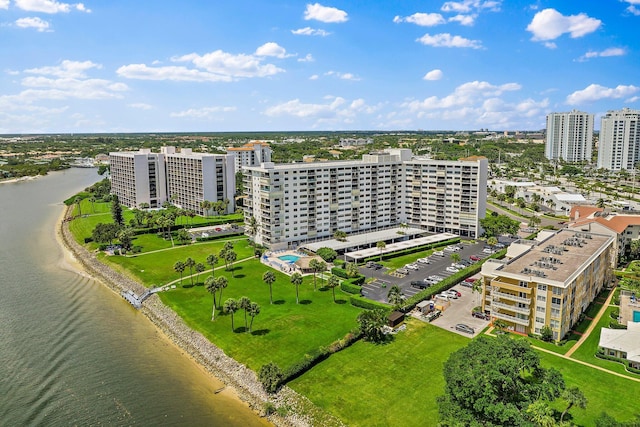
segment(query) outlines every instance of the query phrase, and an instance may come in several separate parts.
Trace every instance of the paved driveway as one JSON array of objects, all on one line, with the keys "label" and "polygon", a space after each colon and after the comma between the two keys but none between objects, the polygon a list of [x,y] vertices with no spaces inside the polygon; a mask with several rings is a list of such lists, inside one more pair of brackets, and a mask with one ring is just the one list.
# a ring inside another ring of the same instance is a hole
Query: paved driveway
[{"label": "paved driveway", "polygon": [[[473,317],[471,314],[472,310],[475,306],[480,305],[480,294],[473,292],[471,288],[464,287],[460,285],[456,285],[453,289],[458,291],[463,295],[457,299],[450,300],[449,304],[443,312],[441,316],[436,319],[431,323],[437,326],[464,336],[470,337],[478,335],[489,323],[489,321]],[[464,324],[469,326],[476,331],[473,335],[456,330],[454,326],[458,324]]]}]

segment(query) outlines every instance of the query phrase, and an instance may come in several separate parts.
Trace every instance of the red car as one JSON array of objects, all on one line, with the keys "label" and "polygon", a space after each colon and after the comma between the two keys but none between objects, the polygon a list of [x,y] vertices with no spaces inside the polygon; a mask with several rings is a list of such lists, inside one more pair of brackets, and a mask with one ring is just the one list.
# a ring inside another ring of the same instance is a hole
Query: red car
[{"label": "red car", "polygon": [[479,261],[480,259],[481,258],[475,255],[473,255],[469,257],[470,260],[475,261]]},{"label": "red car", "polygon": [[216,230],[214,231],[218,232],[222,231],[222,229],[218,227],[214,229]]},{"label": "red car", "polygon": [[468,283],[472,283],[476,281],[478,279],[476,279],[472,277],[468,277],[470,278],[466,278],[464,281]]}]

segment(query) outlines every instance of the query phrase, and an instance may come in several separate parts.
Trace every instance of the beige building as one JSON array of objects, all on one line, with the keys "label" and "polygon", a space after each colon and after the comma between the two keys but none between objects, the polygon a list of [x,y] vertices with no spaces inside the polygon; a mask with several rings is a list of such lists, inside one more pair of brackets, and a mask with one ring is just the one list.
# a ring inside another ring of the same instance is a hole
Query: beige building
[{"label": "beige building", "polygon": [[227,155],[235,155],[235,172],[240,172],[244,166],[258,166],[264,162],[271,162],[271,157],[272,151],[268,143],[263,141],[252,141],[240,147],[231,147],[227,148]]},{"label": "beige building", "polygon": [[510,330],[523,334],[540,334],[543,327],[548,326],[552,329],[554,340],[561,340],[578,321],[580,314],[584,312],[605,285],[611,281],[612,274],[611,259],[613,252],[614,238],[609,235],[579,232],[565,229],[545,236],[541,241],[518,241],[511,245],[509,254],[512,258],[505,260],[489,260],[483,264],[481,272],[483,280],[482,307],[494,321],[499,319],[505,322]]}]

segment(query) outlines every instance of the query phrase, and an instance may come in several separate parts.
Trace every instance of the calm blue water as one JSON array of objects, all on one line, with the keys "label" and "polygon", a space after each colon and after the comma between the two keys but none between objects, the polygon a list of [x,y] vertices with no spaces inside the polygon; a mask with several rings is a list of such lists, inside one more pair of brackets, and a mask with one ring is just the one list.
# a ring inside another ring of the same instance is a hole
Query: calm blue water
[{"label": "calm blue water", "polygon": [[30,181],[0,186],[0,426],[134,425],[155,426],[256,426],[266,424],[247,407],[229,396],[227,391],[214,394],[222,385],[161,336],[149,321],[112,291],[90,279],[61,268],[62,252],[55,240],[56,223],[64,209],[61,201],[100,179],[95,169],[72,169]]},{"label": "calm blue water", "polygon": [[297,261],[300,257],[301,256],[291,255],[282,255],[284,256],[280,256],[277,258],[286,262],[290,262],[292,263]]}]

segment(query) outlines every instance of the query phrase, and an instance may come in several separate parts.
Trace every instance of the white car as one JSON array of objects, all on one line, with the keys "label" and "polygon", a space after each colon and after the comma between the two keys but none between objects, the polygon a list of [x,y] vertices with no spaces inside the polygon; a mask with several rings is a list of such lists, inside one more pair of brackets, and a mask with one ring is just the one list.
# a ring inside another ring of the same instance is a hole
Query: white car
[{"label": "white car", "polygon": [[416,261],[419,263],[426,264],[430,264],[430,262],[429,258],[421,258]]},{"label": "white car", "polygon": [[407,269],[414,270],[419,270],[419,266],[415,264],[409,264],[405,265],[406,270]]},{"label": "white car", "polygon": [[444,257],[445,255],[444,251],[436,251],[432,253],[434,254],[432,255],[440,256]]},{"label": "white car", "polygon": [[449,300],[449,296],[443,293],[441,294],[436,295],[436,298],[439,299],[443,300],[448,302]]},{"label": "white car", "polygon": [[460,271],[460,270],[452,266],[450,266],[445,269],[447,272],[456,273]]},{"label": "white car", "polygon": [[457,292],[449,290],[450,291],[446,291],[442,293],[445,294],[450,298],[455,299],[459,298]]},{"label": "white car", "polygon": [[488,248],[484,248],[482,252],[486,254],[492,254],[494,253],[492,249]]}]

